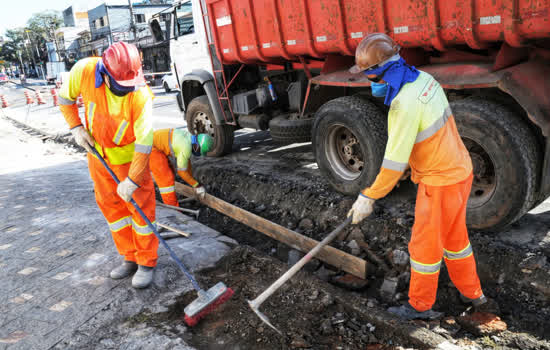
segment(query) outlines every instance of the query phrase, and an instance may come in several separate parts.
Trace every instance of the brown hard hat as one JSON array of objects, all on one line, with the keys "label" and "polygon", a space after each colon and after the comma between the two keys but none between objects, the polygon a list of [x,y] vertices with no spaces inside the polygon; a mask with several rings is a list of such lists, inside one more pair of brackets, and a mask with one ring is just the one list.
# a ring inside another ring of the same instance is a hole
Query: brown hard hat
[{"label": "brown hard hat", "polygon": [[372,33],[365,37],[359,44],[356,49],[355,58],[356,65],[349,69],[349,73],[359,73],[368,69],[390,58],[399,52],[400,48],[391,37],[383,33]]}]

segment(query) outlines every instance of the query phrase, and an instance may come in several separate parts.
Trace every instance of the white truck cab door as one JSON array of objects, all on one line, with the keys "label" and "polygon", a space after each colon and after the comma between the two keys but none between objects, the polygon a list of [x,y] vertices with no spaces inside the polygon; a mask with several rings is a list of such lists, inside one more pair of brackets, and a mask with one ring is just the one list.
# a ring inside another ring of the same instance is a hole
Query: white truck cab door
[{"label": "white truck cab door", "polygon": [[172,16],[172,35],[174,39],[170,44],[170,53],[174,69],[177,69],[177,75],[181,81],[184,75],[191,72],[192,70],[201,69],[206,70],[212,73],[211,62],[208,53],[206,36],[202,16],[200,2],[197,0],[187,1],[175,6],[175,15]]}]

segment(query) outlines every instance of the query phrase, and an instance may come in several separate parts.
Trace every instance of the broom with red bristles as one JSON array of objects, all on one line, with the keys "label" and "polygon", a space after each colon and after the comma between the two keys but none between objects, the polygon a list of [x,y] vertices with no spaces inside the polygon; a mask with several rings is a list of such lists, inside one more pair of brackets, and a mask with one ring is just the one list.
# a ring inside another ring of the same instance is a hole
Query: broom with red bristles
[{"label": "broom with red bristles", "polygon": [[[206,291],[201,288],[195,278],[187,269],[166,242],[157,231],[156,227],[151,222],[133,199],[130,202],[142,218],[167,250],[172,258],[185,275],[191,282],[198,295],[196,299],[184,309],[185,317],[184,317],[186,324],[192,327],[197,324],[199,320],[211,312],[230,298],[235,293],[232,289],[227,287],[223,282],[219,282],[214,286]],[[95,148],[92,148],[92,153],[98,158],[117,184],[119,183],[119,179],[114,173],[105,161],[99,154]]]}]

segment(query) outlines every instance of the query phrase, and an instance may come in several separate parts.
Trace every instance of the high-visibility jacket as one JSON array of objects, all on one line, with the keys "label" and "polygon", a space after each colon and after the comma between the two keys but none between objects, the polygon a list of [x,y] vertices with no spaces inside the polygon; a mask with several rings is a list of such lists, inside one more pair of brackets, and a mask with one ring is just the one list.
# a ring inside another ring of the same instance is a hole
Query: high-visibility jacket
[{"label": "high-visibility jacket", "polygon": [[95,140],[98,152],[112,164],[117,165],[132,163],[128,175],[138,186],[142,180],[144,172],[148,171],[149,155],[152,149],[153,137],[152,102],[153,94],[148,86],[139,87],[134,91],[122,97],[114,95],[104,83],[96,89],[96,71],[98,62],[101,58],[93,57],[79,60],[72,69],[68,80],[63,83],[59,95],[60,108],[70,128],[74,128],[82,124],[76,103],[77,96],[81,95],[85,106],[85,127]]},{"label": "high-visibility jacket", "polygon": [[467,178],[471,173],[473,168],[470,156],[459,135],[451,109],[442,87],[431,75],[421,71],[417,79],[413,82],[405,84],[392,102],[388,117],[388,139],[381,169],[373,184],[360,193],[375,200],[381,198],[391,191],[409,165],[411,169],[411,180],[416,183],[420,182],[432,186],[443,186],[455,184]]},{"label": "high-visibility jacket", "polygon": [[192,175],[192,171],[190,159],[192,154],[191,135],[189,132],[183,129],[161,129],[154,132],[153,147],[157,150],[165,154],[171,161],[175,165],[175,169],[180,177],[186,182],[193,187],[197,187],[199,183]]}]

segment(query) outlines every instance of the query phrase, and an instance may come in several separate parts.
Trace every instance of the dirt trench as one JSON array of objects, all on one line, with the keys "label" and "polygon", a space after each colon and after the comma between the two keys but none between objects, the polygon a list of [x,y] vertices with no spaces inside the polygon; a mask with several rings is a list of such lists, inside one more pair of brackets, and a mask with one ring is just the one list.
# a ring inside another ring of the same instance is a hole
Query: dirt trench
[{"label": "dirt trench", "polygon": [[[335,192],[317,175],[307,172],[298,173],[292,166],[286,167],[268,162],[250,165],[227,158],[212,160],[201,160],[194,168],[200,182],[206,184],[210,193],[231,203],[310,237],[320,240],[344,218],[354,199]],[[537,249],[508,244],[495,238],[495,233],[472,232],[470,236],[478,265],[478,271],[486,295],[495,300],[500,308],[498,313],[507,324],[509,330],[495,340],[487,341],[487,335],[476,335],[463,329],[451,335],[442,330],[442,335],[455,339],[492,343],[517,348],[546,348],[550,333],[550,321],[549,294],[550,279],[546,257],[548,246]],[[404,265],[402,253],[406,251],[414,216],[414,205],[415,185],[406,181],[386,199],[377,202],[375,213],[357,228],[349,227],[347,239],[337,241],[332,245],[369,261],[367,254],[361,249],[357,250],[349,244],[349,240],[360,235],[372,250],[391,270],[385,274],[380,268],[362,284],[352,283],[353,291],[349,291],[350,283],[338,283],[348,278],[343,273],[319,262],[307,265],[306,270],[320,279],[342,286],[341,291],[355,294],[366,299],[372,297],[384,308],[399,304],[407,299],[408,278],[410,274],[407,260]],[[234,238],[242,244],[249,245],[284,262],[294,263],[301,255],[286,246],[210,209],[204,209],[200,221]],[[433,307],[453,318],[458,318],[468,307],[459,301],[459,294],[450,281],[444,267],[440,276],[437,302]]]}]

